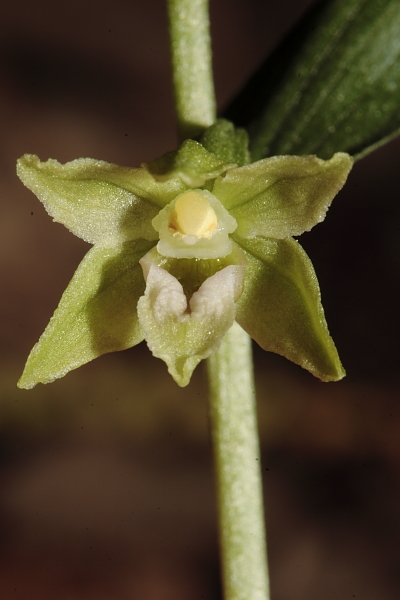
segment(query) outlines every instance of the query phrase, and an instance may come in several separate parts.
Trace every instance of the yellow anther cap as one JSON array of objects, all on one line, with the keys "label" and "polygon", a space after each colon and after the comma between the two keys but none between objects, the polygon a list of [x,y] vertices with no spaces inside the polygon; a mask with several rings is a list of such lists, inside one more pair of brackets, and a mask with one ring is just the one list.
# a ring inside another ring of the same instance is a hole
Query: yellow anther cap
[{"label": "yellow anther cap", "polygon": [[174,236],[194,236],[198,239],[206,238],[210,238],[216,229],[218,224],[217,217],[208,199],[196,191],[188,191],[180,196],[177,200],[174,208],[170,215],[168,224],[171,229],[175,230]]}]

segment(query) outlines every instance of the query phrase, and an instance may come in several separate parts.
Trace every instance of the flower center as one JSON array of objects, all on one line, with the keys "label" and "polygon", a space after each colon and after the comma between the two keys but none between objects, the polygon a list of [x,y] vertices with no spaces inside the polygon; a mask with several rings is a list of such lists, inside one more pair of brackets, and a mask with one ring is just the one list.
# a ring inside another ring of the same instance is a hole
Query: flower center
[{"label": "flower center", "polygon": [[217,197],[207,190],[201,189],[189,189],[178,196],[169,204],[162,209],[152,220],[153,227],[159,234],[159,241],[157,245],[158,252],[165,257],[194,259],[216,259],[229,255],[232,251],[232,243],[228,235],[237,229],[237,222],[228,212]]},{"label": "flower center", "polygon": [[173,236],[184,240],[186,236],[194,236],[197,240],[205,238],[210,239],[217,228],[218,222],[216,214],[207,198],[195,191],[191,190],[180,196],[176,202],[174,208],[170,214],[168,223],[168,227],[174,231]]}]

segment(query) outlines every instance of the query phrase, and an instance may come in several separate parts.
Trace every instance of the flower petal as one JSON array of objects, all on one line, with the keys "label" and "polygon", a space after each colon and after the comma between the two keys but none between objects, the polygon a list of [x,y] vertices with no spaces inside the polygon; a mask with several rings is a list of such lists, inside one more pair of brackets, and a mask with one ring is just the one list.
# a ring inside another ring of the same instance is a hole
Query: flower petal
[{"label": "flower petal", "polygon": [[188,304],[182,286],[176,278],[153,262],[150,257],[144,257],[141,262],[146,280],[146,288],[145,295],[141,297],[138,303],[138,315],[149,347],[153,355],[164,360],[172,377],[181,386],[185,386],[189,383],[193,370],[201,360],[207,358],[219,345],[223,337],[233,323],[236,310],[235,302],[241,292],[245,266],[230,265],[208,278],[192,296]]},{"label": "flower petal", "polygon": [[264,350],[271,351],[282,355],[306,369],[323,381],[339,381],[345,374],[333,341],[329,334],[320,297],[319,285],[311,262],[306,253],[296,241],[291,238],[280,240],[259,238],[252,240],[240,239],[235,233],[235,240],[243,250],[248,261],[243,292],[238,301],[236,320]]},{"label": "flower petal", "polygon": [[220,158],[213,153],[208,151],[198,142],[189,139],[183,142],[177,150],[168,152],[159,158],[147,164],[143,162],[143,165],[154,177],[158,181],[166,181],[169,179],[178,177],[190,187],[202,187],[208,179],[213,179],[230,168],[236,167],[236,163],[230,163]]},{"label": "flower petal", "polygon": [[278,156],[262,160],[243,167],[229,170],[225,176],[217,178],[212,192],[225,206],[238,223],[237,235],[247,238],[253,238],[257,236],[271,237],[279,239],[300,234],[322,221],[331,202],[344,184],[353,164],[353,159],[345,153],[337,153],[329,160],[325,161],[313,156]]},{"label": "flower petal", "polygon": [[91,159],[78,159],[63,165],[52,159],[42,163],[35,155],[26,155],[17,162],[17,173],[25,185],[36,194],[54,220],[63,224],[76,235],[88,242],[106,247],[110,247],[123,242],[139,238],[154,240],[158,237],[151,224],[152,218],[179,193],[185,191],[186,186],[178,180],[162,183],[157,182],[145,169],[133,169]]},{"label": "flower petal", "polygon": [[22,388],[30,389],[39,382],[48,383],[64,376],[67,372],[80,366],[105,353],[121,350],[134,346],[143,340],[144,336],[137,317],[136,307],[138,299],[144,292],[145,284],[139,260],[150,248],[152,243],[141,241],[127,243],[112,249],[94,247],[86,255],[77,269],[44,333],[29,355],[24,372],[18,384]]}]

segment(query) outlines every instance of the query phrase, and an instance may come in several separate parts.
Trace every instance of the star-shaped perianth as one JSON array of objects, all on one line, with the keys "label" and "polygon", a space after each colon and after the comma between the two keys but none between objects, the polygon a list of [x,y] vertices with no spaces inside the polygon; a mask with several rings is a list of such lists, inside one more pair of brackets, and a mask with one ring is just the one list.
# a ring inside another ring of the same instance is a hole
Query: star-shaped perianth
[{"label": "star-shaped perianth", "polygon": [[214,352],[235,320],[265,349],[284,355],[326,382],[343,378],[344,371],[326,325],[317,279],[311,261],[294,238],[322,221],[332,200],[344,184],[353,162],[347,154],[339,153],[325,161],[313,156],[275,156],[249,164],[243,133],[224,120],[209,128],[200,141],[187,140],[175,151],[139,168],[123,167],[92,159],[79,159],[63,165],[54,160],[42,162],[34,155],[26,155],[18,161],[18,173],[24,184],[36,194],[54,220],[63,224],[75,234],[93,245],[77,269],[44,333],[31,352],[19,383],[19,387],[30,388],[39,382],[48,383],[104,353],[130,348],[145,339],[153,354],[165,361],[172,376],[179,385],[187,384],[196,365]]}]

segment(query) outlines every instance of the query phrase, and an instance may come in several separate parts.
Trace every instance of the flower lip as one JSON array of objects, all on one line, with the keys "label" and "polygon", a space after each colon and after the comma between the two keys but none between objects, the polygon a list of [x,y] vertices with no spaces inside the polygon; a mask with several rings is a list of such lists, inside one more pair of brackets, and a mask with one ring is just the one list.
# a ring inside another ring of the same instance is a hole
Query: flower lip
[{"label": "flower lip", "polygon": [[216,196],[206,190],[200,189],[194,189],[186,191],[179,195],[152,220],[153,227],[159,234],[160,240],[157,246],[158,253],[168,257],[208,259],[224,257],[232,252],[232,243],[228,235],[237,229],[237,222],[228,212]]},{"label": "flower lip", "polygon": [[146,281],[145,293],[138,301],[138,316],[148,345],[152,353],[166,362],[169,372],[180,386],[185,386],[189,381],[193,370],[200,361],[216,350],[225,334],[232,325],[236,314],[236,302],[242,291],[246,261],[240,250],[235,257],[240,264],[228,264],[205,279],[197,290],[188,297],[181,280],[158,264],[159,257],[154,247],[139,261]]}]

